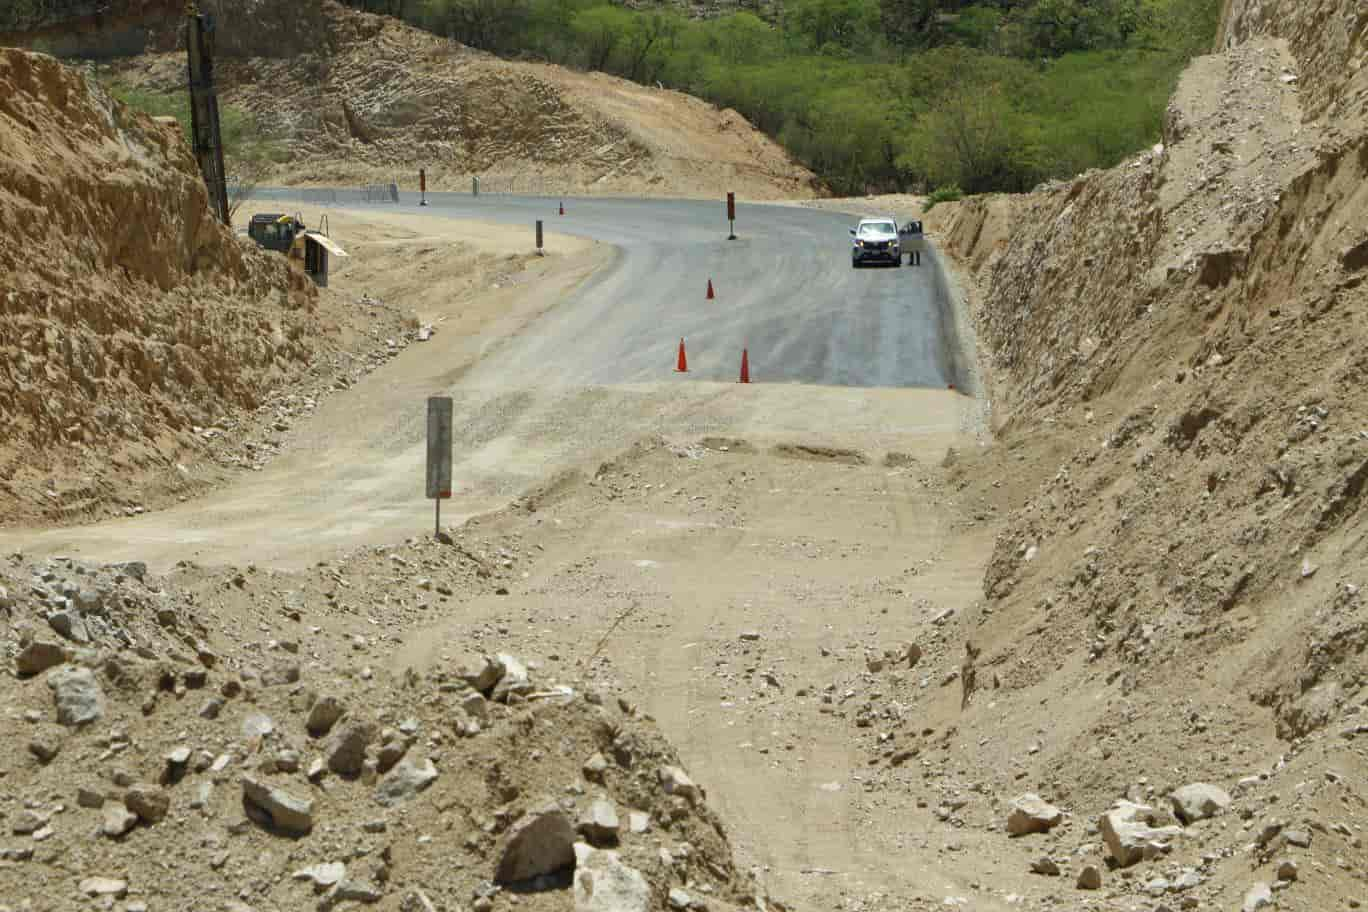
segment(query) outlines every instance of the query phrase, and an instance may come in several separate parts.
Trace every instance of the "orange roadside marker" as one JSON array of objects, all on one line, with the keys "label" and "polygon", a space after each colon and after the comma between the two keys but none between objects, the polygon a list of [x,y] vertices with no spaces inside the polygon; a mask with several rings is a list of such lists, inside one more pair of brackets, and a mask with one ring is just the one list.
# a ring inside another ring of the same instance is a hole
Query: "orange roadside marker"
[{"label": "orange roadside marker", "polygon": [[706,300],[711,300],[715,299],[715,295],[713,285],[710,277],[707,284]]},{"label": "orange roadside marker", "polygon": [[681,338],[678,351],[677,365],[674,372],[688,372],[686,351],[684,339]]},{"label": "orange roadside marker", "polygon": [[748,349],[743,348],[743,352],[740,371],[739,383],[746,384],[750,384],[750,378],[748,358]]}]

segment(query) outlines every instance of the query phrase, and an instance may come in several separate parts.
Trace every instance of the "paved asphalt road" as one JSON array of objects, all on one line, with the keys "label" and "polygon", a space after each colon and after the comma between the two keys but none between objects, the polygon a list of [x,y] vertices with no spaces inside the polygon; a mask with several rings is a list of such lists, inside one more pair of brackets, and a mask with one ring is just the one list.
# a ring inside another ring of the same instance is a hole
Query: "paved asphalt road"
[{"label": "paved asphalt road", "polygon": [[[673,370],[679,339],[686,339],[691,380],[736,380],[743,348],[749,348],[752,382],[792,382],[853,387],[967,387],[957,354],[952,307],[934,250],[923,255],[921,267],[850,267],[848,230],[858,220],[850,216],[794,206],[738,205],[737,240],[728,242],[724,202],[570,198],[562,218],[555,198],[431,193],[428,207],[419,209],[416,195],[406,192],[398,208],[443,217],[527,224],[530,248],[535,220],[542,219],[547,232],[567,233],[610,243],[621,251],[613,262],[487,368],[515,371],[520,383],[537,386],[618,384],[661,380]],[[717,299],[706,301],[707,280],[712,279]]]}]

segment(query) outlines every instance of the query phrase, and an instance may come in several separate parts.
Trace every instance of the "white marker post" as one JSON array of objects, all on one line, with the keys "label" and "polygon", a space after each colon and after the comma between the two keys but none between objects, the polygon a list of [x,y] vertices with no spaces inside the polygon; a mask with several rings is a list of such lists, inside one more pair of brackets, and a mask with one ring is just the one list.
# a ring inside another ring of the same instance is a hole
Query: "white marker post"
[{"label": "white marker post", "polygon": [[452,397],[429,397],[427,401],[427,441],[426,496],[435,502],[435,538],[441,538],[440,507],[442,499],[451,498],[453,402]]}]

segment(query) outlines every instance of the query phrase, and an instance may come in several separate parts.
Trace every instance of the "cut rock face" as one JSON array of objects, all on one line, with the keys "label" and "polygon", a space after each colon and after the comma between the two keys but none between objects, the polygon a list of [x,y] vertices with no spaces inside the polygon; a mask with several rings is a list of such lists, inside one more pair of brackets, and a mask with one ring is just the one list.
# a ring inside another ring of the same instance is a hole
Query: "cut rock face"
[{"label": "cut rock face", "polygon": [[1182,828],[1176,826],[1154,827],[1149,822],[1154,812],[1152,808],[1123,800],[1101,816],[1099,823],[1100,831],[1112,857],[1120,867],[1127,867],[1144,860],[1152,859],[1168,852],[1171,840],[1182,834]]},{"label": "cut rock face", "polygon": [[548,804],[540,809],[526,814],[511,827],[498,863],[495,879],[497,883],[510,884],[527,880],[565,868],[575,862],[575,833],[570,821],[556,804]]},{"label": "cut rock face", "polygon": [[651,889],[641,873],[621,862],[616,851],[598,850],[579,842],[572,847],[575,866],[573,885],[574,912],[649,912],[651,905]]}]

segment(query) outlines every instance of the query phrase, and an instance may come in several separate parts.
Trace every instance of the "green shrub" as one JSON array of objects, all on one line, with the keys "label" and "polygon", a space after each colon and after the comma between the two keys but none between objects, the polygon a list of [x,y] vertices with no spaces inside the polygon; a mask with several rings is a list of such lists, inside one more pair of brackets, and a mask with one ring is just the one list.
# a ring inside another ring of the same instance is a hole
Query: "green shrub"
[{"label": "green shrub", "polygon": [[939,203],[961,201],[964,197],[964,193],[957,184],[937,188],[928,196],[924,211],[929,212]]}]

